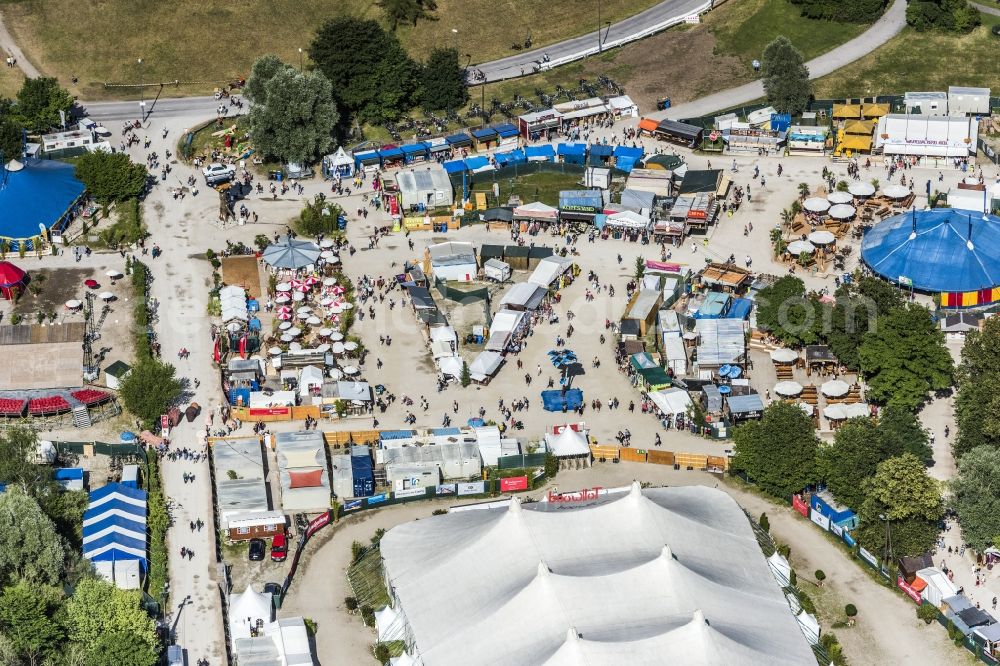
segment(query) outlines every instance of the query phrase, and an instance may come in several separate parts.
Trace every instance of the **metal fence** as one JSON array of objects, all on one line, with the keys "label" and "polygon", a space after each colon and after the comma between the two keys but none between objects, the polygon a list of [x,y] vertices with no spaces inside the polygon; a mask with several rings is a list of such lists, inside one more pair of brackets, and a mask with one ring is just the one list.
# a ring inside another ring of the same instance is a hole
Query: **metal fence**
[{"label": "metal fence", "polygon": [[52,442],[59,453],[70,453],[78,455],[84,454],[86,446],[93,446],[93,454],[117,457],[132,456],[145,463],[147,459],[145,447],[141,444],[131,443],[109,443],[93,441],[88,442],[71,441],[73,442]]},{"label": "metal fence", "polygon": [[546,459],[546,455],[543,451],[542,453],[522,454],[498,457],[497,465],[498,469],[513,469],[539,467],[544,467]]}]

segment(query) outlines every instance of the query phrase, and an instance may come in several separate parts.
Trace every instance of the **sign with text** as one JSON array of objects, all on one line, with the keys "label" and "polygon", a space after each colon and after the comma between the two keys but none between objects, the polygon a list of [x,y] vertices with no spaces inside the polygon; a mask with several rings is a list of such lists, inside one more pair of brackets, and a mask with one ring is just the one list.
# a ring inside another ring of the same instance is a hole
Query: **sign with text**
[{"label": "sign with text", "polygon": [[803,502],[801,496],[797,495],[793,495],[792,502],[792,506],[794,510],[798,512],[805,517],[809,517],[809,509],[808,505]]},{"label": "sign with text", "polygon": [[859,553],[864,560],[868,561],[872,565],[878,567],[877,558],[867,550],[863,547],[859,547]]},{"label": "sign with text", "polygon": [[831,531],[838,536],[842,537],[844,532],[843,528],[835,523],[831,523],[830,527],[830,531]]},{"label": "sign with text", "polygon": [[830,519],[817,510],[811,510],[810,515],[810,520],[825,530],[829,531],[831,523]]},{"label": "sign with text", "polygon": [[528,476],[519,476],[517,477],[500,478],[500,492],[522,491],[528,489]]},{"label": "sign with text", "polygon": [[897,577],[897,586],[901,589],[914,601],[919,605],[922,605],[922,600],[919,592],[918,592],[901,577]]},{"label": "sign with text", "polygon": [[344,502],[343,507],[344,512],[351,511],[360,509],[362,507],[363,499],[356,499],[354,500],[349,500]]},{"label": "sign with text", "polygon": [[387,493],[380,493],[366,498],[366,502],[368,506],[383,503],[387,501],[388,497]]},{"label": "sign with text", "polygon": [[249,408],[249,417],[272,416],[281,416],[290,414],[290,407],[269,407],[267,408]]},{"label": "sign with text", "polygon": [[597,499],[602,493],[603,487],[594,487],[589,489],[583,489],[579,491],[566,493],[557,493],[550,490],[544,501],[553,502],[579,502]]},{"label": "sign with text", "polygon": [[306,530],[306,539],[310,538],[315,532],[329,524],[332,518],[332,510],[328,510],[310,521]]},{"label": "sign with text", "polygon": [[402,490],[396,491],[392,494],[396,498],[402,498],[411,497],[422,496],[426,495],[426,489],[422,487],[416,488],[410,488]]},{"label": "sign with text", "polygon": [[474,482],[458,483],[457,486],[457,496],[470,495],[485,494],[485,482],[481,481]]}]

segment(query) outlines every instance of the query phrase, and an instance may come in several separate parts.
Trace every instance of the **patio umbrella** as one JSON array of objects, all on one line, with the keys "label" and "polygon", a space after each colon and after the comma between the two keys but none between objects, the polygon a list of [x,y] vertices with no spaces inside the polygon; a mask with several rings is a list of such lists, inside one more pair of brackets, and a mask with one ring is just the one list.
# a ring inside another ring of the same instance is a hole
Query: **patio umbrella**
[{"label": "patio umbrella", "polygon": [[334,331],[329,335],[329,339],[334,342],[342,341],[344,337],[340,332]]},{"label": "patio umbrella", "polygon": [[100,299],[105,301],[109,301],[115,298],[114,294],[106,291],[99,294]]},{"label": "patio umbrella", "polygon": [[327,249],[332,248],[335,244],[335,242],[331,239],[324,239],[320,244],[320,248]]},{"label": "patio umbrella", "polygon": [[291,291],[292,285],[287,282],[283,282],[277,284],[275,288],[277,292],[287,292]]},{"label": "patio umbrella", "polygon": [[287,321],[291,319],[292,319],[292,314],[289,312],[281,312],[276,315],[276,318],[282,321]]},{"label": "patio umbrella", "polygon": [[334,256],[324,259],[329,264],[336,264],[340,263],[340,257],[336,255],[332,255]]},{"label": "patio umbrella", "polygon": [[320,258],[327,260],[333,257],[334,253],[330,250],[325,250],[320,253]]},{"label": "patio umbrella", "polygon": [[332,323],[336,324],[340,324],[341,318],[339,314],[332,314],[330,318]]},{"label": "patio umbrella", "polygon": [[331,277],[326,277],[328,278],[324,278],[323,283],[324,286],[334,286],[337,284],[337,280],[335,278]]},{"label": "patio umbrella", "polygon": [[292,342],[289,346],[290,351],[297,352],[302,350],[302,346],[300,343],[296,342]]},{"label": "patio umbrella", "polygon": [[279,347],[272,347],[268,350],[270,355],[275,355],[273,356],[279,355],[282,353],[282,349]]},{"label": "patio umbrella", "polygon": [[336,354],[342,354],[345,350],[345,345],[341,342],[334,342],[331,346],[332,352]]},{"label": "patio umbrella", "polygon": [[116,279],[122,277],[122,273],[115,269],[110,269],[104,274],[111,278]]},{"label": "patio umbrella", "polygon": [[288,321],[284,321],[278,325],[279,329],[280,330],[285,331],[292,327],[292,323]]},{"label": "patio umbrella", "polygon": [[348,341],[343,344],[345,351],[353,351],[358,349],[358,344],[352,341]]},{"label": "patio umbrella", "polygon": [[330,350],[331,346],[330,344],[326,343],[317,346],[315,350],[321,353],[324,353]]},{"label": "patio umbrella", "polygon": [[312,326],[319,326],[323,321],[314,315],[311,315],[307,318],[306,323]]},{"label": "patio umbrella", "polygon": [[853,197],[850,192],[840,191],[835,191],[828,194],[827,199],[831,204],[847,204],[853,202]]},{"label": "patio umbrella", "polygon": [[300,302],[305,300],[305,294],[301,292],[295,292],[292,296],[292,300],[295,302]]},{"label": "patio umbrella", "polygon": [[890,185],[883,188],[883,193],[886,197],[894,199],[901,199],[906,197],[910,194],[910,190],[906,187],[901,185]]},{"label": "patio umbrella", "polygon": [[336,368],[331,368],[328,373],[331,379],[338,380],[342,379],[344,375],[340,369]]},{"label": "patio umbrella", "polygon": [[866,403],[857,403],[844,406],[847,418],[869,417],[871,415],[870,408]]},{"label": "patio umbrella", "polygon": [[799,395],[803,390],[802,385],[794,381],[783,381],[777,383],[774,387],[774,393],[783,397],[793,397]]},{"label": "patio umbrella", "polygon": [[235,332],[239,331],[241,327],[239,323],[234,322],[230,322],[226,327],[230,332]]},{"label": "patio umbrella", "polygon": [[815,245],[826,245],[834,243],[836,239],[835,235],[831,232],[824,230],[820,230],[812,232],[808,236],[808,240]]},{"label": "patio umbrella", "polygon": [[304,314],[309,314],[312,312],[312,308],[308,306],[302,306],[297,309],[297,313],[301,314],[306,313]]},{"label": "patio umbrella", "polygon": [[66,301],[65,306],[69,309],[74,310],[79,308],[82,306],[82,302],[80,300],[73,299]]},{"label": "patio umbrella", "polygon": [[293,270],[303,268],[315,263],[319,256],[320,248],[311,242],[286,237],[278,243],[269,245],[262,254],[262,261],[275,268],[288,269]]},{"label": "patio umbrella", "polygon": [[297,313],[296,318],[304,321],[305,320],[312,316],[310,313],[306,312],[301,312]]},{"label": "patio umbrella", "polygon": [[798,255],[804,253],[811,254],[815,251],[815,247],[808,241],[797,240],[788,244],[787,249],[788,252],[793,255]]},{"label": "patio umbrella", "polygon": [[841,420],[847,418],[846,410],[844,405],[836,404],[828,406],[823,409],[823,415],[830,420]]},{"label": "patio umbrella", "polygon": [[349,310],[353,309],[354,305],[353,303],[349,302],[345,302],[341,304],[341,308],[344,310]]},{"label": "patio umbrella", "polygon": [[101,286],[96,280],[88,279],[83,282],[85,286],[90,289],[97,289]]},{"label": "patio umbrella", "polygon": [[308,276],[303,282],[310,287],[320,282],[319,278],[312,276]]},{"label": "patio umbrella", "polygon": [[332,329],[324,327],[319,330],[318,333],[320,337],[328,337],[332,334]]},{"label": "patio umbrella", "polygon": [[292,308],[286,305],[276,307],[276,314],[292,314]]},{"label": "patio umbrella", "polygon": [[343,368],[344,373],[348,375],[352,375],[357,374],[360,372],[358,368],[352,365],[348,365]]},{"label": "patio umbrella", "polygon": [[806,402],[801,402],[796,404],[806,415],[811,416],[814,412],[814,407]]},{"label": "patio umbrella", "polygon": [[834,398],[843,396],[847,394],[850,388],[850,386],[845,382],[841,380],[831,380],[824,383],[821,387],[821,391],[825,396]]},{"label": "patio umbrella", "polygon": [[826,211],[830,207],[830,203],[825,198],[817,197],[810,197],[803,202],[803,208],[808,211],[818,213]]},{"label": "patio umbrella", "polygon": [[872,196],[875,192],[875,186],[870,183],[860,181],[852,183],[848,186],[848,192],[857,197],[865,197]]},{"label": "patio umbrella", "polygon": [[340,295],[344,294],[346,291],[345,287],[340,286],[336,286],[330,291],[335,295]]},{"label": "patio umbrella", "polygon": [[280,304],[283,303],[287,303],[291,300],[289,296],[284,294],[278,296],[275,300],[275,302]]},{"label": "patio umbrella", "polygon": [[339,314],[343,312],[343,308],[338,305],[332,305],[328,308],[330,313],[335,314]]},{"label": "patio umbrella", "polygon": [[294,287],[294,291],[298,293],[304,294],[309,292],[311,288],[308,284],[302,282],[296,287]]},{"label": "patio umbrella", "polygon": [[790,363],[798,359],[798,354],[793,350],[785,348],[781,348],[771,351],[769,355],[772,361],[779,363]]},{"label": "patio umbrella", "polygon": [[294,338],[286,333],[282,335],[281,336],[281,341],[287,343],[291,342]]},{"label": "patio umbrella", "polygon": [[287,334],[296,337],[300,335],[301,335],[302,331],[297,327],[292,327],[286,331]]},{"label": "patio umbrella", "polygon": [[838,204],[831,207],[829,211],[830,217],[837,219],[849,219],[855,216],[856,210],[854,206],[847,204]]},{"label": "patio umbrella", "polygon": [[327,297],[320,300],[320,305],[326,307],[333,304],[336,300],[330,297]]}]

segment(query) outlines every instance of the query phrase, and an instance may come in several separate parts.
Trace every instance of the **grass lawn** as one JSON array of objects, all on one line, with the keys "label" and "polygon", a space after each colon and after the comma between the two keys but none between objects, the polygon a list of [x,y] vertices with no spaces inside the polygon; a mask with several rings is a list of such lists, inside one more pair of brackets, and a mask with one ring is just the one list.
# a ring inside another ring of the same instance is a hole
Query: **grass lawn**
[{"label": "grass lawn", "polygon": [[13,99],[20,89],[25,78],[20,69],[5,67],[0,70],[0,97]]},{"label": "grass lawn", "polygon": [[[524,203],[539,201],[551,206],[558,206],[559,192],[563,190],[580,189],[581,173],[538,172],[533,174],[528,174],[511,179],[503,178],[499,180],[501,202],[506,202],[512,193],[519,196]],[[473,185],[469,188],[472,193],[479,192],[487,192],[490,206],[499,204],[493,200],[492,193],[493,176],[488,172],[483,174],[474,175]]]},{"label": "grass lawn", "polygon": [[[80,84],[73,92],[88,100],[121,95],[120,89],[112,95],[103,89],[103,82],[139,83],[140,74],[136,59],[144,59],[144,81],[181,81],[186,83],[170,95],[202,93],[247,72],[256,56],[274,52],[292,64],[299,64],[298,48],[306,48],[316,27],[329,17],[346,14],[381,19],[382,11],[373,0],[184,0],[107,0],[81,3],[68,0],[6,0],[1,4],[5,21],[23,50],[40,69],[68,86],[71,75],[79,76]],[[574,0],[438,0],[437,19],[399,28],[398,35],[411,54],[422,60],[434,47],[452,46],[479,62],[513,54],[511,43],[523,43],[529,31],[536,47],[597,29],[596,2],[583,7]],[[658,0],[601,0],[601,21],[617,21],[654,5]]]},{"label": "grass lawn", "polygon": [[920,33],[908,28],[881,47],[847,67],[817,80],[814,85],[817,98],[855,97],[876,94],[901,94],[908,90],[946,90],[949,85],[1000,88],[1000,67],[996,61],[1000,50],[1000,38],[991,34],[990,29],[1000,22],[1000,17],[982,14],[982,25],[968,35],[956,36],[948,34]]},{"label": "grass lawn", "polygon": [[716,37],[716,53],[736,56],[743,62],[745,67],[750,67],[754,58],[760,59],[766,46],[778,36],[784,35],[801,51],[807,60],[826,52],[862,33],[869,26],[862,24],[838,23],[801,17],[800,9],[787,0],[741,0],[737,2],[727,2],[723,7],[727,10],[711,12],[705,17],[705,21]]}]

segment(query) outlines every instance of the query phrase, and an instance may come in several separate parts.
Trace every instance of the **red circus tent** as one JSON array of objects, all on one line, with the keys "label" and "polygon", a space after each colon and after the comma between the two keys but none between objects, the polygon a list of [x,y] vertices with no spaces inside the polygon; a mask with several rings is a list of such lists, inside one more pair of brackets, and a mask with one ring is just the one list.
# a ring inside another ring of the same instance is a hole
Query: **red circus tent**
[{"label": "red circus tent", "polygon": [[0,295],[6,299],[13,299],[15,295],[15,290],[22,294],[28,278],[27,273],[23,270],[11,263],[3,260],[0,264]]}]

